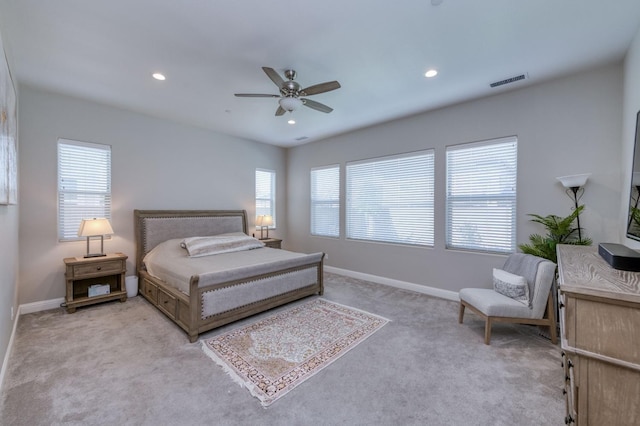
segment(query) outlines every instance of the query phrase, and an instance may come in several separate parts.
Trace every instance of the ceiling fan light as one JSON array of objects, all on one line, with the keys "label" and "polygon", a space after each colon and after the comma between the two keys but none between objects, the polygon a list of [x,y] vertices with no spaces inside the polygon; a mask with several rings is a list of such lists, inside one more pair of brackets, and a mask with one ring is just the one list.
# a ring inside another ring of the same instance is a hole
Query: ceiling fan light
[{"label": "ceiling fan light", "polygon": [[292,97],[284,97],[279,100],[279,105],[286,111],[291,112],[299,108],[303,103],[300,99]]}]

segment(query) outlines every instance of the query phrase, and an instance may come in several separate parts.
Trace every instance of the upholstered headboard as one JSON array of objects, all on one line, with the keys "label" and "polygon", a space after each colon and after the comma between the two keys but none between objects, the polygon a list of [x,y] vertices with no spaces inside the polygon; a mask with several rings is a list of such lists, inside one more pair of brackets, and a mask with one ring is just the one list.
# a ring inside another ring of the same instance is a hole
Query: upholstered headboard
[{"label": "upholstered headboard", "polygon": [[245,210],[134,210],[134,229],[136,240],[136,270],[139,271],[142,267],[142,260],[147,253],[160,243],[170,239],[200,236],[209,236],[232,232],[242,232],[247,233],[247,217]]}]

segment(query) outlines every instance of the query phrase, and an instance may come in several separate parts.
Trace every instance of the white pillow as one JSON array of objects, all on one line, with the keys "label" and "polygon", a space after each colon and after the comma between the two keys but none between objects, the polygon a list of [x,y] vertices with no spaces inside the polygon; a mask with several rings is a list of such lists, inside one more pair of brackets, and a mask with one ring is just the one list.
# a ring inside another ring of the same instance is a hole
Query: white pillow
[{"label": "white pillow", "polygon": [[214,236],[185,238],[179,245],[187,250],[189,257],[200,257],[224,253],[248,250],[264,247],[264,243],[243,233],[228,233]]},{"label": "white pillow", "polygon": [[493,271],[493,286],[495,291],[513,299],[531,308],[531,303],[529,295],[529,287],[526,278],[508,272],[500,269],[494,268]]}]

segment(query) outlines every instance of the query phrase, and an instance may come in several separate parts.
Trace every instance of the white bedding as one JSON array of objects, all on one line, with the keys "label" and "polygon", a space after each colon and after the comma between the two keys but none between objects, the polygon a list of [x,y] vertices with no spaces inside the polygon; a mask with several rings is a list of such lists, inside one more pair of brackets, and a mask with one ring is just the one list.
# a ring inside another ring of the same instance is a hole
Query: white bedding
[{"label": "white bedding", "polygon": [[143,262],[149,274],[162,280],[185,294],[189,294],[189,286],[191,277],[199,274],[199,287],[206,286],[273,272],[290,267],[302,265],[311,261],[318,261],[322,259],[322,253],[315,253],[310,255],[265,247],[243,251],[200,257],[189,257],[186,249],[181,247],[182,239],[172,239],[159,244],[144,257]]}]

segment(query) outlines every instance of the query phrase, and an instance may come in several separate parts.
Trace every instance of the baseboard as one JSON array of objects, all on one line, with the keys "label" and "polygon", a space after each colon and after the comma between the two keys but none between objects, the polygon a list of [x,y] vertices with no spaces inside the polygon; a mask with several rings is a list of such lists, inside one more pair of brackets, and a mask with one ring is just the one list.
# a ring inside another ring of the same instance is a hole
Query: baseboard
[{"label": "baseboard", "polygon": [[378,276],[339,268],[328,266],[324,266],[324,270],[334,273],[354,278],[403,289],[413,291],[431,296],[454,301],[459,301],[458,292],[446,290],[428,286]]},{"label": "baseboard", "polygon": [[3,388],[5,375],[8,365],[9,360],[12,350],[14,339],[16,332],[17,326],[21,311],[20,306],[18,306],[17,311],[14,317],[13,325],[12,330],[7,348],[5,354],[1,369],[0,370],[0,394]]},{"label": "baseboard", "polygon": [[20,314],[27,314],[47,310],[60,308],[60,305],[65,302],[65,298],[56,298],[58,299],[53,299],[36,302],[24,304],[20,305],[19,310]]}]

